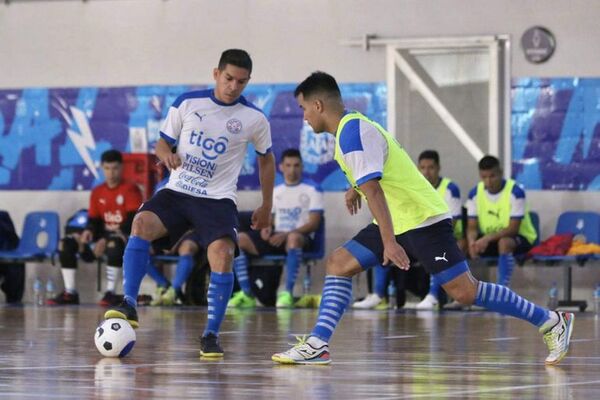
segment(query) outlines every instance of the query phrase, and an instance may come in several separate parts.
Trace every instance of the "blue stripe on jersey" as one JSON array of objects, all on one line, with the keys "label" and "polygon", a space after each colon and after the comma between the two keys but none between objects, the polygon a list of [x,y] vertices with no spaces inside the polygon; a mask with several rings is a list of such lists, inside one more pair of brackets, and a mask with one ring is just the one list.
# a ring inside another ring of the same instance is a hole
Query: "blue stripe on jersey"
[{"label": "blue stripe on jersey", "polygon": [[525,198],[525,193],[523,189],[517,183],[513,186],[512,191],[512,195],[514,195],[516,199],[520,199]]},{"label": "blue stripe on jersey", "polygon": [[354,119],[347,122],[340,133],[340,148],[343,154],[346,154],[355,151],[362,151],[363,148],[360,136],[360,119]]},{"label": "blue stripe on jersey", "polygon": [[174,146],[177,141],[177,140],[169,136],[165,133],[161,131],[160,133],[160,137],[164,139],[169,145]]},{"label": "blue stripe on jersey", "polygon": [[240,102],[240,98],[236,99],[234,102],[230,103],[225,103],[221,101],[214,96],[214,90],[210,90],[210,99],[215,103],[220,106],[229,107],[229,106],[233,106],[239,103]]},{"label": "blue stripe on jersey", "polygon": [[460,198],[460,190],[458,186],[453,182],[450,182],[448,186],[448,189],[451,193],[453,198]]},{"label": "blue stripe on jersey", "polygon": [[359,186],[368,181],[374,179],[381,179],[382,175],[382,172],[378,171],[366,175],[366,176],[359,178],[356,182],[357,186]]},{"label": "blue stripe on jersey", "polygon": [[265,156],[267,154],[272,152],[272,148],[270,147],[264,152],[266,153],[260,153],[260,152],[255,150],[256,153],[261,156]]},{"label": "blue stripe on jersey", "polygon": [[468,198],[472,200],[473,199],[474,199],[477,193],[477,186],[475,186],[475,187],[471,189],[469,193]]},{"label": "blue stripe on jersey", "polygon": [[207,90],[203,90],[188,92],[181,95],[176,99],[172,105],[172,107],[177,108],[187,99],[202,98],[212,97],[213,90],[211,89],[205,89]]}]

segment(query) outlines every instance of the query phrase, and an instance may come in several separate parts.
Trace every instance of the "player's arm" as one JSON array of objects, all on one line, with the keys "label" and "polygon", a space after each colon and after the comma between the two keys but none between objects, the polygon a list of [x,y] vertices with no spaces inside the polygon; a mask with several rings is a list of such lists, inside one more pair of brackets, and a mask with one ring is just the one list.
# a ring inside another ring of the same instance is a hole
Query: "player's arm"
[{"label": "player's arm", "polygon": [[360,190],[365,194],[370,211],[378,224],[384,247],[384,260],[383,264],[385,265],[391,262],[401,269],[408,269],[410,265],[410,261],[403,248],[396,241],[391,216],[384,193],[377,179],[372,179],[363,183],[359,186]]},{"label": "player's arm", "polygon": [[88,220],[85,228],[81,235],[81,243],[88,243],[98,238],[103,234],[104,230],[104,224],[99,210],[98,209],[98,201],[96,191],[92,189],[88,211]]},{"label": "player's arm", "polygon": [[156,155],[161,162],[170,170],[174,170],[178,168],[182,163],[180,158],[177,154],[172,152],[172,145],[166,141],[162,136],[157,142],[155,150]]},{"label": "player's arm", "polygon": [[262,195],[262,204],[254,212],[252,216],[252,223],[251,227],[256,230],[268,227],[270,223],[270,218],[273,202],[273,194],[275,175],[275,160],[271,151],[258,157],[259,176]]}]

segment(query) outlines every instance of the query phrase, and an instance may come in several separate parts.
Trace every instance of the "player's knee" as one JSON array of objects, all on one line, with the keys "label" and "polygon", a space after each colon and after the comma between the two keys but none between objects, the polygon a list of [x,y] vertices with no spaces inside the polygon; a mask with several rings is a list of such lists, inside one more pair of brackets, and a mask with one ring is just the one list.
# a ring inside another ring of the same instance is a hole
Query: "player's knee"
[{"label": "player's knee", "polygon": [[208,253],[209,263],[213,268],[221,269],[224,267],[230,266],[235,252],[235,247],[232,241],[228,240],[217,240],[209,245],[208,249]]},{"label": "player's knee", "polygon": [[181,256],[196,255],[198,251],[198,247],[194,241],[190,240],[184,240],[179,247],[178,252],[179,255]]},{"label": "player's knee", "polygon": [[77,260],[78,244],[76,240],[72,237],[64,237],[59,243],[58,250],[59,248],[59,261],[62,268],[75,269],[77,266]]},{"label": "player's knee", "polygon": [[123,256],[125,248],[125,244],[122,239],[117,237],[113,237],[108,239],[106,246],[105,254],[107,261],[107,265],[118,267],[121,267],[123,263]]},{"label": "player's knee", "polygon": [[463,305],[471,305],[475,302],[477,290],[477,284],[473,285],[470,285],[458,287],[448,291],[448,295],[449,295],[458,302]]},{"label": "player's knee", "polygon": [[295,232],[290,232],[287,237],[286,242],[286,249],[302,248],[303,246],[304,238],[302,234]]},{"label": "player's knee", "polygon": [[516,243],[514,239],[508,237],[504,237],[498,240],[498,250],[500,254],[505,254],[513,252],[516,247]]},{"label": "player's knee", "polygon": [[332,252],[327,258],[326,265],[326,271],[328,275],[345,276],[349,275],[349,271],[347,267],[344,259],[342,255],[337,251]]},{"label": "player's knee", "polygon": [[146,240],[154,240],[154,233],[150,217],[142,213],[137,213],[132,223],[131,234],[132,236],[136,236]]}]

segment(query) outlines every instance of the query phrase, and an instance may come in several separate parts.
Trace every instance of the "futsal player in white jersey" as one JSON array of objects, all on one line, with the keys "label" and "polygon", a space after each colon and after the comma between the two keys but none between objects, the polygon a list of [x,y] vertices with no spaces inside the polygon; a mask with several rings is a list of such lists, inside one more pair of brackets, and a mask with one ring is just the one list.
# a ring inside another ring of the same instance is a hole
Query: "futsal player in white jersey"
[{"label": "futsal player in white jersey", "polygon": [[[223,351],[218,340],[218,334],[233,287],[232,261],[237,250],[237,228],[236,185],[244,160],[248,143],[252,143],[256,149],[262,193],[262,203],[252,214],[252,229],[261,229],[268,226],[271,212],[275,170],[275,162],[271,150],[271,136],[269,123],[264,114],[241,95],[248,83],[252,69],[251,57],[244,50],[230,49],[222,53],[218,66],[212,73],[216,83],[214,89],[186,93],[178,97],[169,110],[156,147],[156,156],[172,171],[167,185],[143,205],[134,218],[131,235],[124,254],[124,300],[122,304],[106,312],[104,318],[119,318],[128,320],[134,328],[139,326],[136,308],[136,299],[148,260],[150,241],[169,235],[176,238],[192,227],[200,244],[206,250],[211,272],[208,294],[208,317],[206,329],[200,339],[201,347],[200,354],[205,357],[223,357]],[[177,145],[175,154],[170,150]]]},{"label": "futsal player in white jersey", "polygon": [[274,221],[273,227],[268,227],[260,231],[240,232],[239,239],[240,255],[234,259],[234,270],[241,290],[233,295],[228,307],[251,308],[256,305],[249,280],[247,254],[257,256],[265,254],[286,254],[285,268],[286,272],[286,278],[285,289],[279,293],[276,305],[281,308],[293,308],[293,290],[302,258],[303,250],[310,250],[313,245],[313,234],[320,227],[323,210],[323,194],[319,187],[313,182],[302,178],[303,169],[301,154],[297,149],[287,149],[282,153],[279,169],[283,173],[284,182],[275,187],[273,207]]}]

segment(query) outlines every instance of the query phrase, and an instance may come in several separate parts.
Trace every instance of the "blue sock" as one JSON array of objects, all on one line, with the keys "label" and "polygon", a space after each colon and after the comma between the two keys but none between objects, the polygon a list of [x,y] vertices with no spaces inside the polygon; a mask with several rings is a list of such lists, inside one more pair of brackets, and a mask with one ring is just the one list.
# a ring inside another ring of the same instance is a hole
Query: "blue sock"
[{"label": "blue sock", "polygon": [[150,242],[139,237],[131,236],[128,241],[124,252],[123,261],[123,277],[124,300],[133,307],[137,307],[137,298],[142,280],[146,273],[149,257]]},{"label": "blue sock", "polygon": [[227,272],[221,273],[215,272],[211,272],[209,286],[207,295],[208,301],[208,319],[206,328],[203,334],[204,337],[209,333],[218,334],[222,321],[224,317],[228,302],[231,296],[233,287],[234,277],[233,272]]},{"label": "blue sock", "polygon": [[497,282],[499,285],[508,286],[510,285],[510,281],[515,264],[515,260],[512,253],[506,254],[500,254],[498,262],[498,273]]},{"label": "blue sock", "polygon": [[316,324],[311,333],[311,336],[315,336],[328,343],[352,297],[352,278],[339,276],[327,275],[325,279],[318,319]]},{"label": "blue sock", "polygon": [[159,287],[168,287],[170,284],[168,280],[166,278],[156,267],[151,259],[149,259],[146,269],[146,273],[154,280]]},{"label": "blue sock", "polygon": [[434,276],[436,275],[432,274],[430,276],[430,288],[428,293],[438,299],[439,295],[440,288],[441,286],[439,280]]},{"label": "blue sock", "polygon": [[373,271],[375,280],[374,291],[380,298],[384,298],[386,296],[387,288],[387,282],[388,278],[389,268],[386,268],[381,265],[376,265]]},{"label": "blue sock", "polygon": [[539,327],[548,319],[549,311],[523,298],[505,286],[480,281],[478,285],[477,296],[475,302],[476,305],[481,306],[504,315],[510,315],[527,321]]},{"label": "blue sock", "polygon": [[302,249],[296,248],[292,249],[289,249],[287,254],[286,261],[286,291],[287,291],[293,294],[294,287],[298,273],[299,268],[302,255]]},{"label": "blue sock", "polygon": [[246,254],[241,250],[239,256],[234,259],[233,266],[236,278],[243,292],[247,295],[253,297],[248,272],[248,259]]},{"label": "blue sock", "polygon": [[183,255],[180,256],[177,264],[175,276],[173,282],[173,287],[176,291],[181,290],[183,285],[188,278],[193,268],[193,264],[194,258],[192,255]]}]

